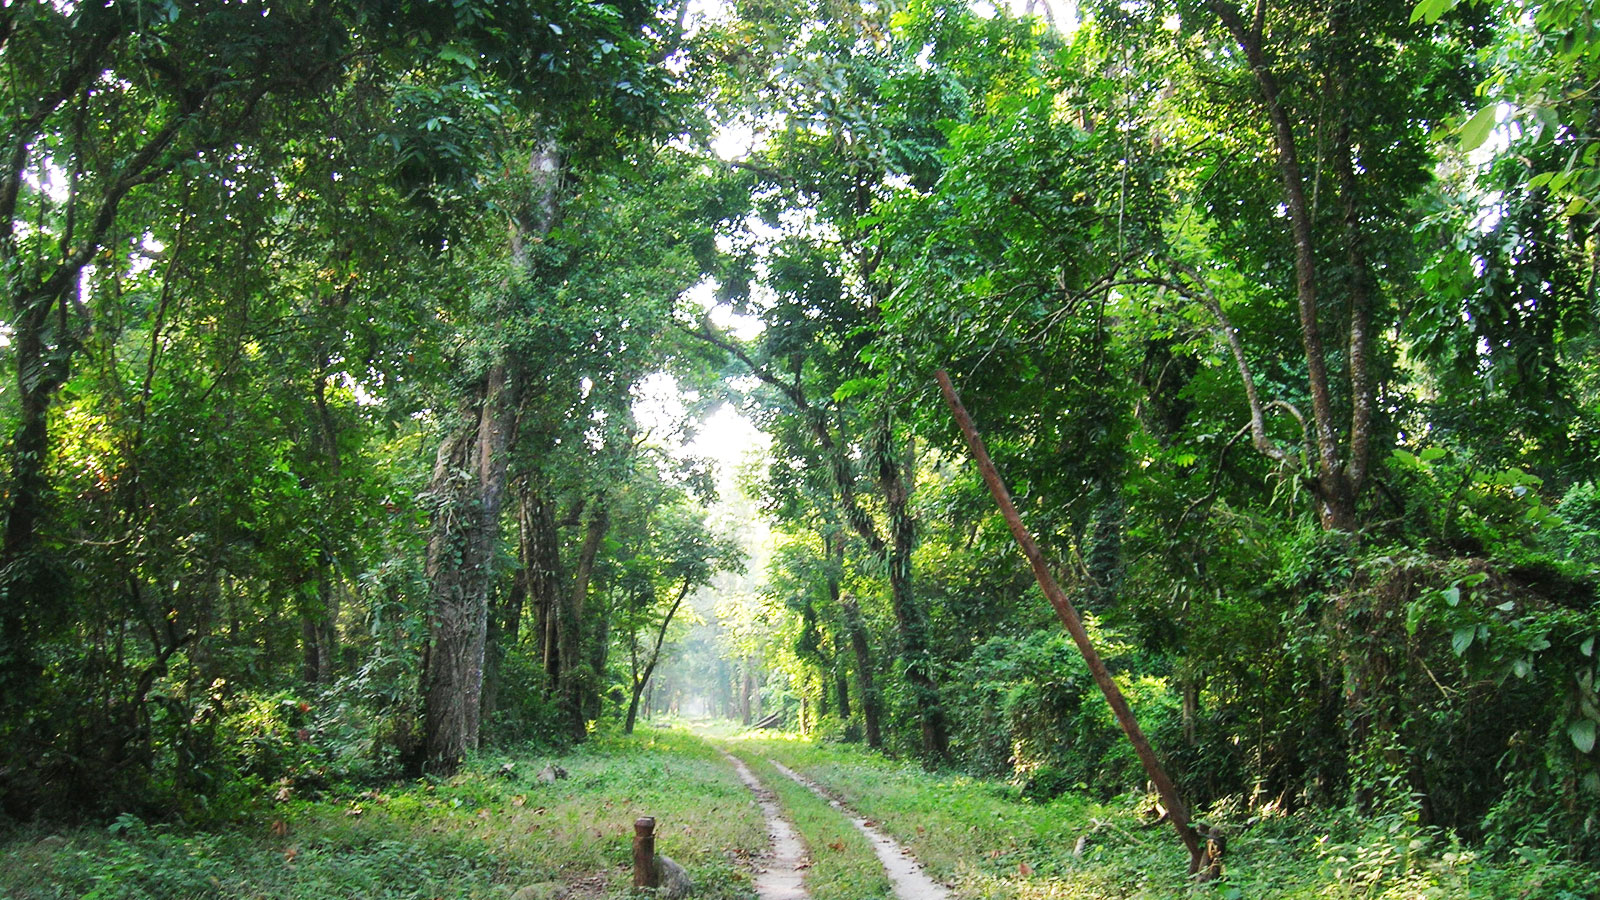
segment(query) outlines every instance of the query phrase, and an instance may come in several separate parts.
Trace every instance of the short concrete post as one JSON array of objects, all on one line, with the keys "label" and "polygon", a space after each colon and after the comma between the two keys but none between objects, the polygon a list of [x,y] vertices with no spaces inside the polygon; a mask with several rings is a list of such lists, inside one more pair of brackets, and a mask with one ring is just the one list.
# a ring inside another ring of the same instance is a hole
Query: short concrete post
[{"label": "short concrete post", "polygon": [[653,817],[639,817],[635,823],[635,832],[633,844],[634,888],[656,888],[659,884],[655,858],[655,840],[654,835],[655,821]]}]

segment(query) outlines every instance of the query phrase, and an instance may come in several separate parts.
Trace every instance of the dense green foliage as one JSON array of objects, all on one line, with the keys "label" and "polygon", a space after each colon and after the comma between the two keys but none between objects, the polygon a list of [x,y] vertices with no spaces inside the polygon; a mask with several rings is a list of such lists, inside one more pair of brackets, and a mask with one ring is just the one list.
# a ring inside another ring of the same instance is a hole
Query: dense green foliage
[{"label": "dense green foliage", "polygon": [[[1237,824],[1291,815],[1352,826],[1363,816],[1462,851],[1596,861],[1600,744],[1600,34],[1588,5],[1572,0],[1155,0],[1079,3],[1071,27],[955,3],[739,2],[702,14],[683,4],[490,0],[231,4],[137,2],[8,4],[0,14],[0,277],[4,277],[0,579],[0,804],[12,820],[229,821],[274,798],[451,772],[495,746],[583,742],[597,726],[694,706],[1010,782],[1028,801],[1124,795],[1147,777],[1030,578],[933,385],[935,369],[952,373],[1023,513],[1191,806]],[[773,442],[735,496],[685,445],[724,400],[740,408]],[[772,547],[738,535],[758,513],[773,525]],[[665,383],[684,399],[664,412],[642,398]]]}]

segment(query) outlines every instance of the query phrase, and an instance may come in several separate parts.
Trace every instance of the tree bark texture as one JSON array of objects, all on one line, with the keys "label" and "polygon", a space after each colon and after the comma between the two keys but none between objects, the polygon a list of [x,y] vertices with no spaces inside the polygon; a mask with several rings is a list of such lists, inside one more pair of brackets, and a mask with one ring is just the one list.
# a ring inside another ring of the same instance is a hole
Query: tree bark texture
[{"label": "tree bark texture", "polygon": [[494,552],[499,538],[499,518],[506,485],[506,453],[511,427],[505,368],[495,365],[482,382],[475,422],[453,435],[440,449],[429,488],[436,502],[425,570],[430,584],[430,640],[423,674],[427,769],[440,774],[453,773],[468,752],[476,748],[479,738],[489,596],[492,589]]},{"label": "tree bark texture", "polygon": [[587,738],[587,722],[585,711],[588,706],[588,694],[594,690],[594,680],[583,651],[585,642],[584,619],[588,588],[599,548],[609,527],[608,513],[602,502],[592,504],[572,583],[562,595],[562,605],[558,612],[557,641],[560,667],[558,692],[569,734],[575,740],[581,741]]},{"label": "tree bark texture", "polygon": [[[1265,7],[1258,7],[1253,22],[1248,23],[1228,0],[1209,0],[1208,5],[1246,56],[1271,127],[1292,237],[1297,306],[1312,406],[1311,434],[1316,456],[1312,469],[1320,523],[1329,530],[1352,531],[1357,527],[1356,502],[1365,479],[1375,388],[1370,372],[1371,304],[1366,262],[1359,236],[1359,220],[1348,128],[1343,126],[1332,157],[1344,207],[1345,247],[1353,274],[1348,348],[1352,411],[1348,448],[1341,449],[1330,384],[1329,366],[1320,323],[1319,281],[1311,206],[1308,202],[1293,122],[1282,98],[1278,77],[1265,45],[1262,19]],[[1350,102],[1347,92],[1336,92],[1335,102]]]},{"label": "tree bark texture", "polygon": [[875,681],[871,651],[858,603],[852,598],[845,598],[840,601],[854,657],[866,740],[869,747],[881,750],[883,745],[881,722],[881,703]]}]

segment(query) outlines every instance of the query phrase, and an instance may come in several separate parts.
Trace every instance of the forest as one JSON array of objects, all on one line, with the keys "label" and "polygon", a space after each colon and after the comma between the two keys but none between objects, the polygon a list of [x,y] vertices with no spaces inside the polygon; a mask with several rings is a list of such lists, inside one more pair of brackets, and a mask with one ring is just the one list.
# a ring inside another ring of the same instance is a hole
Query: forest
[{"label": "forest", "polygon": [[693,716],[765,726],[956,778],[992,779],[1022,805],[1145,796],[1149,776],[1015,544],[935,378],[947,371],[1051,570],[1192,813],[1216,820],[1341,815],[1440,836],[1485,858],[1600,867],[1600,16],[1586,0],[1033,0],[1012,5],[942,0],[20,0],[0,5],[0,278],[0,835],[131,822],[219,829],[301,798],[456,776],[497,755],[564,753]]}]

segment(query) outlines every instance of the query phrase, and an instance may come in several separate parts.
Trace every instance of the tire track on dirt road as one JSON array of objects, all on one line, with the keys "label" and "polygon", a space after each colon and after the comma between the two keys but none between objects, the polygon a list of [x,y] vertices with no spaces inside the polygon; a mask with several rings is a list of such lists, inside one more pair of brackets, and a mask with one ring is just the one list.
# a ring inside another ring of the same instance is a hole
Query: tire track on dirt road
[{"label": "tire track on dirt road", "polygon": [[725,750],[717,749],[733,765],[740,779],[754,794],[767,823],[771,852],[764,867],[755,877],[754,885],[760,900],[808,900],[809,896],[804,887],[802,870],[806,863],[805,847],[794,828],[783,816],[781,807],[774,793],[762,784],[743,761]]},{"label": "tire track on dirt road", "polygon": [[851,821],[870,841],[890,880],[894,896],[898,900],[947,900],[949,892],[945,886],[933,880],[909,851],[877,828],[869,821],[827,794],[820,786],[780,763],[769,759],[768,762],[782,774],[811,791]]}]

